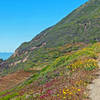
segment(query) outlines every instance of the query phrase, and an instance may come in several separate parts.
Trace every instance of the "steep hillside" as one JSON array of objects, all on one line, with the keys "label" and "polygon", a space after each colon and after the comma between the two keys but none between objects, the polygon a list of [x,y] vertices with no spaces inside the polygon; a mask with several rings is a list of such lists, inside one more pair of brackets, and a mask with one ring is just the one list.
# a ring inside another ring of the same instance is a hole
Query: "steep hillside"
[{"label": "steep hillside", "polygon": [[[29,42],[26,42],[21,45],[15,52],[13,56],[9,58],[6,62],[3,62],[6,64],[1,64],[0,66],[1,66],[0,70],[5,74],[9,72],[12,72],[21,69],[25,68],[26,69],[32,67],[38,67],[42,66],[43,67],[42,65],[50,63],[49,61],[51,60],[51,62],[55,59],[51,59],[55,57],[51,56],[53,57],[48,56],[48,48],[59,48],[57,47],[62,46],[65,44],[80,42],[88,43],[92,43],[100,41],[100,5],[100,0],[88,0],[90,1],[86,3],[72,12],[72,13],[67,16],[58,23],[55,25],[45,30],[39,34]],[[58,56],[59,52],[57,52],[56,54],[56,58]],[[6,70],[5,68],[9,69],[10,67],[10,71]]]},{"label": "steep hillside", "polygon": [[[66,43],[81,42],[90,42],[99,41],[100,37],[99,32],[100,20],[99,22],[100,14],[100,0],[90,0],[90,1],[80,7],[67,16],[58,23],[55,25],[45,30],[38,35],[31,41],[27,43],[22,44],[17,50],[20,52],[21,52],[26,49],[30,50],[30,48],[34,47],[38,47],[42,45],[45,45],[47,47],[53,47],[66,44]],[[94,35],[95,33],[95,37]]]},{"label": "steep hillside", "polygon": [[[87,89],[86,88],[89,83],[95,78],[96,78],[96,73],[98,69],[98,58],[100,54],[100,43],[96,43],[94,44],[90,44],[81,49],[78,50],[73,52],[68,53],[64,53],[64,55],[62,56],[60,56],[53,61],[50,65],[46,66],[38,72],[37,72],[30,76],[30,78],[19,84],[18,84],[12,88],[10,86],[9,90],[4,91],[0,92],[0,100],[89,100],[88,97]],[[12,81],[10,84],[13,83],[14,78],[16,80],[17,75],[15,78],[13,76]],[[63,47],[59,48],[62,49],[63,49]],[[2,83],[5,81],[1,81]],[[7,76],[6,77],[7,79]]]},{"label": "steep hillside", "polygon": [[[87,90],[87,86],[93,79],[97,77],[95,73],[98,71],[98,60],[100,57],[100,0],[91,0],[86,3],[72,12],[72,13],[67,16],[58,23],[55,25],[45,30],[39,34],[29,42],[26,42],[21,45],[9,59],[4,61],[2,59],[0,62],[0,80],[1,84],[0,85],[3,88],[0,88],[0,100],[89,100]],[[16,76],[18,76],[19,74],[20,78]],[[12,80],[9,79],[11,78]],[[15,82],[16,79],[16,84]]]}]

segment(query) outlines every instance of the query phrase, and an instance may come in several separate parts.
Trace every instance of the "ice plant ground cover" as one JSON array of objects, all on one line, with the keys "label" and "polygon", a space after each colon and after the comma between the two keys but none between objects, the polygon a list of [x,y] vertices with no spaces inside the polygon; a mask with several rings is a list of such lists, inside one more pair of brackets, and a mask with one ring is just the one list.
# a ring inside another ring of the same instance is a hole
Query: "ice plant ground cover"
[{"label": "ice plant ground cover", "polygon": [[[87,85],[92,82],[92,80],[96,78],[95,72],[96,73],[98,70],[98,62],[97,60],[100,53],[100,43],[95,43],[93,44],[85,45],[85,47],[78,50],[71,51],[66,53],[67,52],[65,52],[54,60],[53,62],[49,64],[44,68],[40,71],[34,74],[29,79],[22,83],[16,86],[15,87],[0,93],[0,100],[88,100]],[[60,46],[59,50],[64,50],[67,48],[61,47]],[[50,52],[51,55],[54,52]]]}]

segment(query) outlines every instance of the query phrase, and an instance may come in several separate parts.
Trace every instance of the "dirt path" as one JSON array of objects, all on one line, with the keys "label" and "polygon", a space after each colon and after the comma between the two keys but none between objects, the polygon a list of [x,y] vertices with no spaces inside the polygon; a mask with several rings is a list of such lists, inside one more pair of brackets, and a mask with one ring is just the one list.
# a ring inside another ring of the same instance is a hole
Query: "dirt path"
[{"label": "dirt path", "polygon": [[[89,94],[90,100],[100,100],[100,72],[100,68],[99,69],[99,70],[96,74],[98,75],[98,78],[93,81],[93,83],[88,86],[89,91],[90,90]],[[99,60],[98,63],[99,67],[100,67],[100,62]]]}]

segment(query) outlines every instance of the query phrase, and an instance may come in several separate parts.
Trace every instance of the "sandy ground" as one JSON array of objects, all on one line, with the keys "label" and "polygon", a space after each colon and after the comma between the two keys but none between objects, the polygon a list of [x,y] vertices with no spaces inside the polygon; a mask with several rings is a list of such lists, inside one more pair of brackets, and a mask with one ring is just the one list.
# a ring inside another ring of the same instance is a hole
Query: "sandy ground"
[{"label": "sandy ground", "polygon": [[[93,81],[93,83],[88,86],[89,91],[90,89],[89,95],[90,99],[93,100],[100,100],[100,67],[98,72],[99,73],[95,73],[98,75],[98,78]],[[100,66],[100,60],[98,64]]]}]

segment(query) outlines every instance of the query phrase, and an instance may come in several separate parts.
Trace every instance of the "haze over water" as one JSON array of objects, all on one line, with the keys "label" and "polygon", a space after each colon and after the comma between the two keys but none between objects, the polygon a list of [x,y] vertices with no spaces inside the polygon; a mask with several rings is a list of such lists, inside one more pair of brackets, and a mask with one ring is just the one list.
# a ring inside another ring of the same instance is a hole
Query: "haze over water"
[{"label": "haze over water", "polygon": [[13,53],[0,53],[0,59],[1,59],[5,60],[9,58]]}]

